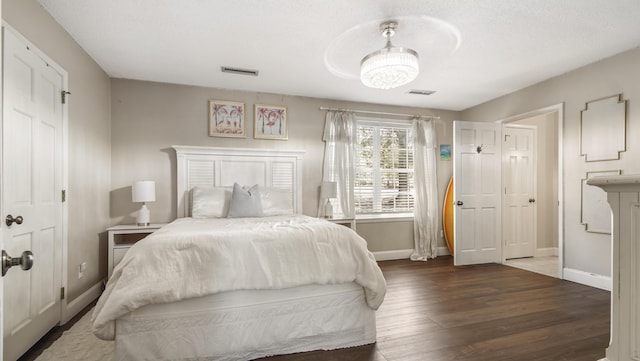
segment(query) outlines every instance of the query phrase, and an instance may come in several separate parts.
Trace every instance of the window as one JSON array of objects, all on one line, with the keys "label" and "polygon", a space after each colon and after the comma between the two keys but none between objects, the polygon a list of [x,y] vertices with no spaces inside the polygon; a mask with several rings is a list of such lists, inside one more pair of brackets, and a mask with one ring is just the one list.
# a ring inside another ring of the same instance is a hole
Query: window
[{"label": "window", "polygon": [[405,213],[413,212],[414,202],[413,169],[413,146],[410,135],[411,129],[410,123],[387,122],[364,120],[358,120],[358,126],[357,153],[354,192],[356,214]]}]

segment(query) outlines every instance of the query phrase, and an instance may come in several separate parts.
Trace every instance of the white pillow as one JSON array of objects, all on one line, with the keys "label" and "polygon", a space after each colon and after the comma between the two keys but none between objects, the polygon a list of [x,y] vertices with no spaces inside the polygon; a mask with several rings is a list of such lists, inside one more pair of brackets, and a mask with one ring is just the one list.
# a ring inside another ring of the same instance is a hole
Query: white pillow
[{"label": "white pillow", "polygon": [[238,183],[234,183],[229,210],[226,218],[253,217],[263,217],[260,193],[257,184],[248,189],[243,189]]},{"label": "white pillow", "polygon": [[275,188],[261,188],[260,192],[263,216],[290,215],[294,214],[292,193],[290,190]]},{"label": "white pillow", "polygon": [[227,217],[232,194],[232,187],[199,187],[197,186],[191,189],[192,203],[191,216],[194,218],[223,218]]}]

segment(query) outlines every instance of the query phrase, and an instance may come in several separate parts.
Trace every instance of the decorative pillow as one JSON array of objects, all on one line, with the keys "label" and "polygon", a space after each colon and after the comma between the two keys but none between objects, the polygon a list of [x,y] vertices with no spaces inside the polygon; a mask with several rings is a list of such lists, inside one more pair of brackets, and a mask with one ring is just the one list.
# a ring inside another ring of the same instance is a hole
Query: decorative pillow
[{"label": "decorative pillow", "polygon": [[192,202],[191,215],[194,218],[225,218],[227,216],[232,195],[232,187],[201,187],[195,186],[191,191]]},{"label": "decorative pillow", "polygon": [[261,188],[260,192],[263,216],[290,215],[294,214],[292,192],[289,190],[277,188]]},{"label": "decorative pillow", "polygon": [[260,194],[257,184],[247,190],[243,189],[238,183],[234,183],[228,214],[227,213],[227,218],[251,217],[259,217],[263,216],[263,213]]}]

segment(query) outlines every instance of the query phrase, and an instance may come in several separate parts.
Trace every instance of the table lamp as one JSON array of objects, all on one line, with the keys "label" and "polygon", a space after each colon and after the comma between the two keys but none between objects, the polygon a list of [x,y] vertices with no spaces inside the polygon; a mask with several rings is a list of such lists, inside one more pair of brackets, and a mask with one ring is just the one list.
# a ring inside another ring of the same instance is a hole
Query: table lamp
[{"label": "table lamp", "polygon": [[150,212],[146,205],[146,202],[152,202],[156,200],[155,191],[155,181],[138,181],[133,184],[132,189],[132,202],[139,203],[144,203],[138,212],[138,213],[136,222],[138,226],[150,226]]},{"label": "table lamp", "polygon": [[329,219],[333,218],[333,207],[330,199],[337,197],[337,182],[322,182],[320,194],[320,198],[325,200],[324,211],[324,217]]}]

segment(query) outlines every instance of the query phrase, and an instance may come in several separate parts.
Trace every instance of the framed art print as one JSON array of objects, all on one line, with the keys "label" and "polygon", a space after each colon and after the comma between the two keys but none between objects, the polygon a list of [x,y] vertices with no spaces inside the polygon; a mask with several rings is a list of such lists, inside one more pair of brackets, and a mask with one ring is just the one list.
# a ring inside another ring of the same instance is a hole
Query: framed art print
[{"label": "framed art print", "polygon": [[209,100],[209,136],[216,137],[228,137],[245,138],[245,104],[240,102],[227,101],[221,100]]},{"label": "framed art print", "polygon": [[451,160],[451,145],[449,144],[441,144],[439,145],[440,149],[440,159],[443,160]]},{"label": "framed art print", "polygon": [[288,140],[288,131],[287,108],[283,106],[259,104],[255,104],[255,110],[254,121],[255,125],[254,138],[261,139],[269,139]]}]

